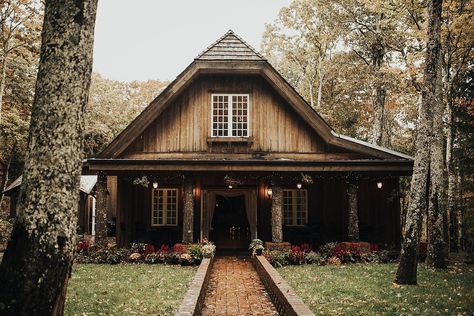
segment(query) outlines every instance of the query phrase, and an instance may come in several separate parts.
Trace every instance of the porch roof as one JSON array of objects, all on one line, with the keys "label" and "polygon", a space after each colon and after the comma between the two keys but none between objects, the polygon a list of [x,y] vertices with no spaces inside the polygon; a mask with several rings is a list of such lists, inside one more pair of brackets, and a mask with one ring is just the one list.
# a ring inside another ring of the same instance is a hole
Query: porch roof
[{"label": "porch roof", "polygon": [[109,172],[176,171],[270,171],[279,171],[283,172],[287,171],[308,172],[362,172],[395,173],[401,175],[411,175],[413,167],[413,160],[388,159],[382,160],[363,159],[353,160],[297,160],[285,159],[263,160],[254,159],[238,160],[232,160],[226,159],[218,160],[196,159],[191,160],[187,159],[89,159],[84,162],[84,173]]}]

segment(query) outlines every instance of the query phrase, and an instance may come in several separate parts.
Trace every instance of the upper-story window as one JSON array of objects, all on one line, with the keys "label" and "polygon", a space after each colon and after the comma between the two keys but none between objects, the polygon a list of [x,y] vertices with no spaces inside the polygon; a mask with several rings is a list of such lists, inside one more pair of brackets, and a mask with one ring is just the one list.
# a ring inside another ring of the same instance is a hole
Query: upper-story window
[{"label": "upper-story window", "polygon": [[249,94],[212,94],[212,137],[249,137]]}]

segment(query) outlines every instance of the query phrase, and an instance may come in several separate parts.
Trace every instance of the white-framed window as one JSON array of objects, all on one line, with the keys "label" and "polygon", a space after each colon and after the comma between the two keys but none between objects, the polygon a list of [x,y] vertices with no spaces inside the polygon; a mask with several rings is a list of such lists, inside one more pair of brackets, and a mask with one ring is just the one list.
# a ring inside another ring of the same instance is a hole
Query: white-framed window
[{"label": "white-framed window", "polygon": [[284,189],[283,192],[283,221],[285,225],[298,226],[307,224],[307,190],[301,189]]},{"label": "white-framed window", "polygon": [[250,99],[249,94],[212,94],[212,137],[249,137],[249,121]]},{"label": "white-framed window", "polygon": [[152,199],[151,222],[151,226],[177,226],[178,201],[178,190],[176,189],[152,188]]}]

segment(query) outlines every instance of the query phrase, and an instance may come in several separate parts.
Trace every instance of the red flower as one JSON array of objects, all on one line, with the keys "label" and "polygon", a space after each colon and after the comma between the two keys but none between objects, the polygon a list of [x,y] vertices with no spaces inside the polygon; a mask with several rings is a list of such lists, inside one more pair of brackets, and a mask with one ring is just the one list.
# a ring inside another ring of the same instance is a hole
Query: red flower
[{"label": "red flower", "polygon": [[301,245],[301,250],[306,253],[311,251],[311,247],[308,243],[304,243],[302,244]]},{"label": "red flower", "polygon": [[86,241],[82,241],[78,243],[76,250],[79,251],[87,251],[90,247],[89,243]]},{"label": "red flower", "polygon": [[173,247],[173,251],[177,253],[183,253],[185,250],[184,246],[181,244],[175,244]]},{"label": "red flower", "polygon": [[147,244],[145,247],[144,252],[145,255],[150,254],[155,252],[155,246],[151,244]]},{"label": "red flower", "polygon": [[169,250],[169,246],[166,244],[162,244],[160,248],[160,251],[163,252],[168,252]]},{"label": "red flower", "polygon": [[298,246],[292,246],[291,249],[292,252],[300,252],[301,250],[302,249]]}]

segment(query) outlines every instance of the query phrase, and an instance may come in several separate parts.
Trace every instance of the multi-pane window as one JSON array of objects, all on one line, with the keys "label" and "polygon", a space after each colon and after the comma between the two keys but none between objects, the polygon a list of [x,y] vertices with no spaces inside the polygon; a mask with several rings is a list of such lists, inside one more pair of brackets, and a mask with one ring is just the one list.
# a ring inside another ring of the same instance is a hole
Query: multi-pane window
[{"label": "multi-pane window", "polygon": [[212,137],[248,137],[249,133],[249,94],[212,94]]},{"label": "multi-pane window", "polygon": [[153,189],[152,194],[152,203],[151,222],[152,226],[161,226],[170,225],[174,226],[177,225],[178,194],[177,189]]},{"label": "multi-pane window", "polygon": [[283,190],[283,219],[285,225],[305,225],[307,222],[307,190],[295,190]]}]

